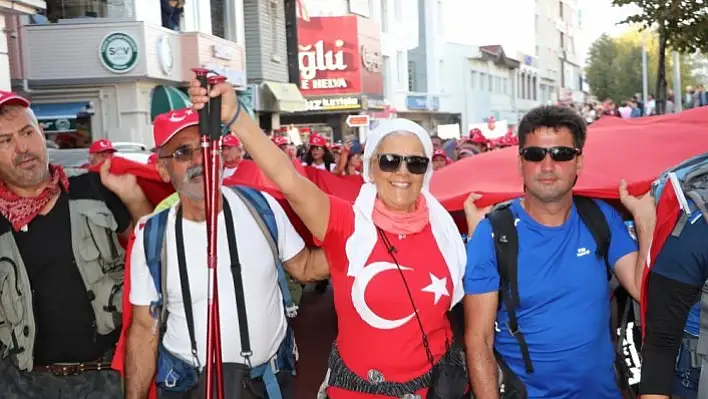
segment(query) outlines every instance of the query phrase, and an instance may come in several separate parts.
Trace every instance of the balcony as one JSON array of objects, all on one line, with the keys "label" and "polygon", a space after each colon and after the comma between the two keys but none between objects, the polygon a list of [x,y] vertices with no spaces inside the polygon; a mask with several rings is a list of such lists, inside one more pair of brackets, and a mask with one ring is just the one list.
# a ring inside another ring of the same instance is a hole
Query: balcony
[{"label": "balcony", "polygon": [[22,40],[23,77],[35,86],[119,83],[139,79],[152,80],[167,83],[187,82],[192,76],[191,68],[206,67],[226,75],[238,87],[246,87],[244,50],[242,46],[210,35],[188,32],[177,32],[143,22],[123,21],[108,19],[91,19],[87,20],[70,20],[60,23],[23,26],[21,34]]}]

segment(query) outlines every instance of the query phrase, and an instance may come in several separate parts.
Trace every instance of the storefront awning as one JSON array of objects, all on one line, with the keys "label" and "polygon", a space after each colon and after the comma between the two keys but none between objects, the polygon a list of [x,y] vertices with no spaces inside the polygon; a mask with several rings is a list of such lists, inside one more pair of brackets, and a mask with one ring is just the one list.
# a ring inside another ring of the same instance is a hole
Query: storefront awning
[{"label": "storefront awning", "polygon": [[169,86],[156,86],[152,92],[150,108],[152,122],[160,114],[183,108],[191,107],[191,103],[187,95],[177,88]]},{"label": "storefront awning", "polygon": [[76,120],[79,114],[87,112],[88,102],[69,102],[67,103],[32,103],[31,107],[37,119],[43,127],[45,133],[53,133],[72,132],[76,130]]},{"label": "storefront awning", "polygon": [[279,111],[284,112],[299,112],[308,110],[308,104],[306,99],[305,99],[296,85],[291,83],[283,83],[266,81],[264,84],[265,88],[272,94],[276,101]]}]

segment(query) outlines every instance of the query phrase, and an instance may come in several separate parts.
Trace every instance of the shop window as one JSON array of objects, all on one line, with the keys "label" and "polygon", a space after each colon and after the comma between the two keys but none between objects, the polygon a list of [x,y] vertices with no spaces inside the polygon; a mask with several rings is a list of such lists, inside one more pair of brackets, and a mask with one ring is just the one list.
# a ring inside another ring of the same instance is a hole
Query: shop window
[{"label": "shop window", "polygon": [[47,19],[51,22],[56,22],[62,19],[80,18],[84,17],[105,18],[109,17],[107,0],[46,0]]},{"label": "shop window", "polygon": [[211,16],[211,21],[212,33],[213,35],[221,38],[225,38],[225,9],[224,0],[210,0]]}]

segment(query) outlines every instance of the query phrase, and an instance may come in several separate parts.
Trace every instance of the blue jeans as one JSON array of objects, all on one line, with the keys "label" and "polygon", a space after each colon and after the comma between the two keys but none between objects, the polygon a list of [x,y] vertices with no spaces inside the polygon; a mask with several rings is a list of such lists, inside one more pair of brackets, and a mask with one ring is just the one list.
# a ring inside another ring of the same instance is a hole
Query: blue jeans
[{"label": "blue jeans", "polygon": [[686,399],[696,399],[701,370],[700,363],[696,364],[692,359],[696,359],[695,353],[691,353],[691,347],[695,351],[698,338],[686,333],[685,332],[677,355],[675,373],[676,376],[674,386],[673,395]]}]

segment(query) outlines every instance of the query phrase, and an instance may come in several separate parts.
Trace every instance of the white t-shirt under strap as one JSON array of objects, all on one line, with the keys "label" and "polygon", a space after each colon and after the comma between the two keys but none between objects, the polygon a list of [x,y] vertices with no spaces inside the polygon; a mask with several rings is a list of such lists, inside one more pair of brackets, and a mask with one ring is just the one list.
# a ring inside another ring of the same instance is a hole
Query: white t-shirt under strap
[{"label": "white t-shirt under strap", "polygon": [[[224,194],[233,214],[235,231],[242,274],[251,345],[253,353],[251,361],[254,366],[265,363],[275,354],[284,337],[287,325],[284,312],[276,267],[269,244],[243,202],[231,189],[223,189]],[[198,355],[201,366],[205,365],[207,310],[206,222],[196,222],[183,220],[183,228],[186,260],[192,299]],[[193,361],[181,290],[176,248],[175,227],[176,210],[174,206],[169,211],[166,240],[167,250],[167,293],[166,303],[168,312],[167,327],[163,343],[169,351],[189,363]],[[221,334],[223,361],[230,363],[243,363],[237,311],[224,216],[222,211],[218,217],[218,243],[217,260]],[[136,306],[148,306],[159,297],[146,264],[143,242],[143,230],[138,226],[131,257],[131,283],[130,302]],[[304,242],[295,230],[279,203],[269,195],[264,193],[276,217],[279,235],[278,244],[282,261],[288,261],[303,250]]]}]

